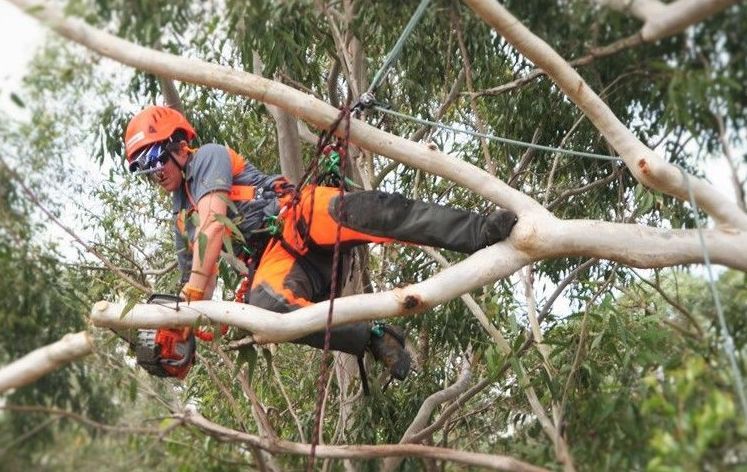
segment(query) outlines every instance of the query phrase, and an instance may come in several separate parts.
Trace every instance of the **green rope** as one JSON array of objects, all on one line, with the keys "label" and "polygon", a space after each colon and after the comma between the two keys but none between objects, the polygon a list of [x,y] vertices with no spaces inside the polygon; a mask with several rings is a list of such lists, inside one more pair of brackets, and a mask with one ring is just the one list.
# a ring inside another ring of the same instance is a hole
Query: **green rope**
[{"label": "green rope", "polygon": [[718,293],[716,288],[708,250],[706,246],[701,223],[698,213],[698,209],[687,172],[682,167],[677,166],[683,176],[687,187],[690,203],[693,209],[695,221],[700,243],[704,257],[704,263],[707,270],[709,287],[714,301],[723,338],[724,346],[733,374],[736,392],[741,404],[746,423],[747,423],[747,399],[745,392],[743,379],[737,363],[734,342],[727,325]]},{"label": "green rope", "polygon": [[406,26],[392,49],[379,70],[377,72],[366,93],[371,94],[378,86],[380,82],[384,77],[391,66],[396,60],[406,40],[424,13],[426,8],[431,0],[421,0],[421,2]]},{"label": "green rope", "polygon": [[447,125],[443,123],[426,120],[401,113],[378,106],[374,106],[373,109],[380,112],[416,122],[420,124],[437,127],[455,132],[491,140],[505,144],[545,151],[603,160],[614,161],[623,161],[619,157],[607,155],[577,151],[535,144],[483,133],[476,132]]}]

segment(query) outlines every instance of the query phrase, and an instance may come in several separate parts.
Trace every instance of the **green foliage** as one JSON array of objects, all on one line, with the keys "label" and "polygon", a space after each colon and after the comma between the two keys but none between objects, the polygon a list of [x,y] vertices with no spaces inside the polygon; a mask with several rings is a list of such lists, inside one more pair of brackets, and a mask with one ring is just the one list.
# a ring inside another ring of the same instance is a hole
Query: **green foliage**
[{"label": "green foliage", "polygon": [[[456,380],[468,346],[475,354],[472,379],[487,378],[493,383],[467,402],[433,438],[433,444],[515,457],[558,470],[554,447],[529,407],[525,392],[531,385],[544,405],[563,403],[563,431],[579,470],[720,470],[745,466],[744,429],[723,358],[713,304],[702,279],[676,271],[650,274],[687,313],[683,313],[625,268],[601,261],[582,273],[560,299],[569,306],[547,311],[543,324],[552,376],[534,347],[522,352],[527,339],[527,305],[510,279],[471,294],[514,349],[511,356],[503,355],[460,300],[450,301],[419,316],[393,321],[405,327],[415,344],[417,369],[406,381],[383,389],[380,365],[369,366],[372,396],[344,403],[360,385],[354,374],[346,391],[332,381],[323,430],[326,443],[397,443],[426,398]],[[153,274],[173,261],[170,199],[142,180],[129,177],[123,165],[122,133],[134,110],[161,100],[158,79],[106,63],[54,40],[38,53],[24,87],[11,98],[31,115],[27,125],[0,118],[2,151],[45,205],[74,225],[99,252],[138,281],[162,293],[179,290],[177,271]],[[335,31],[361,39],[364,89],[411,16],[417,2],[350,2],[356,12],[347,24],[345,2],[253,0],[227,2],[72,0],[67,12],[138,43],[244,70],[253,71],[255,52],[264,62],[263,75],[306,89],[334,105],[355,100],[334,41]],[[201,358],[184,384],[157,380],[132,367],[122,343],[112,337],[94,360],[72,365],[8,397],[8,401],[61,407],[106,423],[124,422],[167,429],[168,404],[192,404],[216,424],[259,433],[239,380],[247,376],[279,437],[293,441],[310,440],[320,363],[318,351],[285,343],[271,358],[245,348],[231,369],[206,344],[199,348]],[[719,139],[713,113],[720,113],[729,128],[744,128],[745,8],[735,8],[679,36],[598,59],[578,70],[619,118],[645,142],[656,144],[667,159],[695,172]],[[130,306],[144,297],[81,250],[44,238],[52,225],[36,211],[0,167],[0,321],[0,358],[3,363],[86,325],[83,315],[99,299],[119,300]],[[534,67],[461,3],[440,0],[434,2],[375,95],[395,110],[432,119],[465,66],[455,29],[461,28],[476,91],[511,81]],[[245,448],[208,438],[194,430],[178,427],[159,441],[144,435],[113,436],[62,421],[31,436],[10,466],[19,469],[45,464],[53,468],[109,469],[244,470],[254,462]],[[650,226],[693,227],[692,213],[678,201],[642,187],[617,164],[538,152],[511,184],[551,207],[557,217],[639,222]],[[471,100],[461,95],[440,119],[472,130],[479,116],[489,133],[544,144],[607,154],[609,145],[553,84],[544,77],[511,92]],[[266,173],[279,172],[274,124],[262,103],[187,84],[177,84],[185,110],[200,135],[194,144],[227,143]],[[502,3],[567,58],[581,57],[591,49],[637,33],[640,23],[623,14],[591,7],[588,1],[526,2],[511,0]],[[493,209],[487,201],[444,180],[400,165],[383,179],[380,189],[485,214]],[[424,280],[441,269],[417,248],[390,246],[370,251],[368,267],[373,290],[384,290]],[[726,270],[717,283],[741,360],[747,339],[743,309],[747,302],[744,274]],[[432,129],[424,137],[452,155],[485,169],[489,167],[479,141]],[[535,280],[545,297],[584,260],[573,258],[536,263]],[[525,156],[525,150],[491,142],[487,147],[498,175],[507,180]],[[7,442],[47,420],[45,415],[0,414],[0,439]],[[418,125],[368,112],[369,123],[405,137],[414,135]],[[218,269],[224,293],[231,294],[238,281],[236,258],[223,258]],[[221,220],[233,233],[222,241],[229,255],[243,246],[236,220]],[[302,469],[302,457],[277,457],[282,469]],[[377,174],[389,161],[374,155],[370,167]],[[579,193],[571,191],[612,175],[606,183]],[[422,461],[405,460],[403,470],[421,470]],[[376,461],[361,461],[364,471],[377,468]],[[594,296],[611,279],[615,287]],[[200,258],[205,248],[204,237],[197,243]],[[454,263],[463,256],[447,254]]]}]

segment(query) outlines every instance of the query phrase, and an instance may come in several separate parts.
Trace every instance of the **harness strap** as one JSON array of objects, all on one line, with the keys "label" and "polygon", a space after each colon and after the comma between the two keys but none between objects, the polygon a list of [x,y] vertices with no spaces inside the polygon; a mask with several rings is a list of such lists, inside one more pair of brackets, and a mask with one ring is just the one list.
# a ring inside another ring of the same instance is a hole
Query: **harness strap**
[{"label": "harness strap", "polygon": [[[249,185],[232,185],[228,192],[228,198],[232,201],[246,201],[255,199],[258,193],[257,187]],[[231,169],[232,177],[235,177],[244,170],[245,162],[242,156],[228,146],[225,146],[231,162]],[[197,205],[191,193],[185,177],[183,185],[189,202],[193,210],[196,209]],[[183,173],[184,171],[183,167],[179,166]],[[190,150],[194,152],[191,148]]]},{"label": "harness strap", "polygon": [[357,359],[362,387],[365,396],[370,396],[370,392],[368,383],[367,378],[367,374],[365,369],[364,360],[364,355],[357,356]]}]

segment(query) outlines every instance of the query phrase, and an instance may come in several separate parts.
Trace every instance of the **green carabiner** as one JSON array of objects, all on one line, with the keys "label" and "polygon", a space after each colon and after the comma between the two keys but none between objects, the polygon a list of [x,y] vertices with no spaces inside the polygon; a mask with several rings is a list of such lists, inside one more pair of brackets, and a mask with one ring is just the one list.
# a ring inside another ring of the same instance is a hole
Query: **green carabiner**
[{"label": "green carabiner", "polygon": [[384,323],[383,323],[379,321],[375,321],[371,327],[371,332],[374,336],[379,337],[383,337],[384,333]]},{"label": "green carabiner", "polygon": [[265,218],[265,227],[270,235],[276,236],[282,233],[282,221],[275,215],[270,215]]}]

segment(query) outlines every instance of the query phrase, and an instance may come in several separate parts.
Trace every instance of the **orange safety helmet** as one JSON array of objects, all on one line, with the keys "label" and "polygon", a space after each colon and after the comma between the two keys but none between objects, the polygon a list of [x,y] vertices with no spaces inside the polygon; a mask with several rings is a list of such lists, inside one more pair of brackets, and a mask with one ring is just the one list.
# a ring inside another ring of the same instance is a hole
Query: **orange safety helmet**
[{"label": "orange safety helmet", "polygon": [[196,132],[184,116],[179,112],[171,108],[162,106],[149,106],[134,116],[130,121],[127,127],[124,138],[125,142],[125,152],[128,163],[132,165],[137,152],[146,146],[166,140],[177,130],[182,130],[186,133],[188,142],[196,137]]}]

